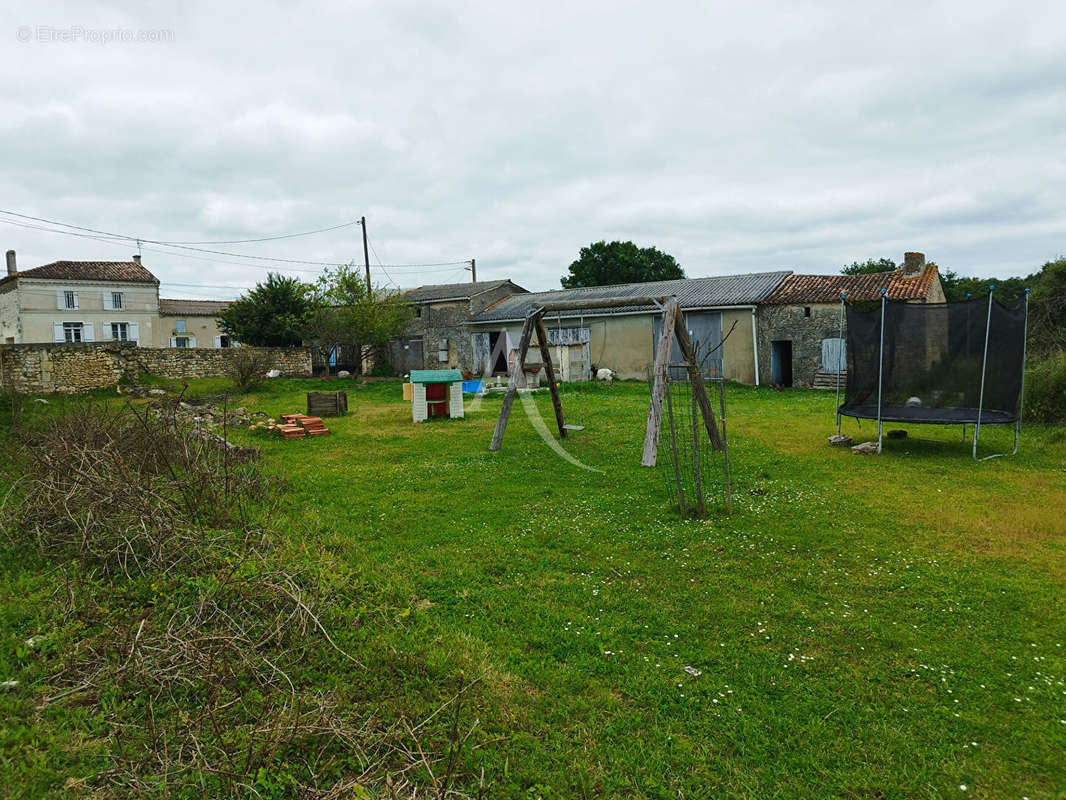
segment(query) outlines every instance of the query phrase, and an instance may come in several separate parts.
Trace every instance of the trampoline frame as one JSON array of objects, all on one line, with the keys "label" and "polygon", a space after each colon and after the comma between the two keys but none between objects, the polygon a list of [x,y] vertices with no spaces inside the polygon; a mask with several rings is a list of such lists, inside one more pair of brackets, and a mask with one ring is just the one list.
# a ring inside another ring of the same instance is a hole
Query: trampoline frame
[{"label": "trampoline frame", "polygon": [[[983,406],[992,307],[995,285],[990,285],[989,290],[978,405],[976,419],[962,422],[964,441],[966,434],[966,424],[973,424],[972,459],[981,461],[1009,455],[1014,456],[1018,451],[1024,404],[1025,382],[1025,367],[1027,355],[1027,331],[1030,289],[1026,288],[1024,299],[1023,344],[1021,366],[1021,382],[1017,414],[1014,420],[1014,441],[1012,450],[1008,453],[997,453],[978,458],[977,452],[984,411]],[[876,419],[878,428],[877,453],[882,454],[884,416],[882,402],[885,312],[887,299],[887,288],[881,291],[881,308],[877,408],[876,418],[841,412],[840,393],[841,360],[843,356],[843,347],[838,358],[836,397],[836,411],[837,434],[841,433],[841,416],[850,416],[856,419]],[[841,291],[840,330],[840,340],[844,339],[844,321],[846,293]],[[953,421],[939,422],[932,420],[897,420],[909,424],[959,424]],[[1000,423],[985,421],[984,424],[1007,424],[1011,421],[1006,420]]]}]

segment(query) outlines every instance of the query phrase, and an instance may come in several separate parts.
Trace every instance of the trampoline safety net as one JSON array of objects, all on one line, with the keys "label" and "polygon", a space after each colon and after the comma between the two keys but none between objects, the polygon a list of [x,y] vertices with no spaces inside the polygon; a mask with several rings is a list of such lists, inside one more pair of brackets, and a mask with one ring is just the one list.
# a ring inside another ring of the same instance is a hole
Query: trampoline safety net
[{"label": "trampoline safety net", "polygon": [[[917,304],[886,300],[884,306],[884,331],[881,415],[883,421],[943,424],[976,423],[980,406],[982,425],[1017,421],[1023,372],[1026,314],[1024,299],[1006,306],[993,300],[985,298],[950,304]],[[866,311],[848,303],[846,310],[847,378],[845,399],[838,412],[844,416],[878,419],[879,356],[881,352],[881,306]],[[983,400],[979,401],[987,326],[989,334]]]}]

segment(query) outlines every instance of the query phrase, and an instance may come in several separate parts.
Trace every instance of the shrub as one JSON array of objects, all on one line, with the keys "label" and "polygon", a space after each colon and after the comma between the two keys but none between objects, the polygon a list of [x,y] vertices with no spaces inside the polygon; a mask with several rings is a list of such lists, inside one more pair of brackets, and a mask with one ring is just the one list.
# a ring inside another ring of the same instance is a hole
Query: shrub
[{"label": "shrub", "polygon": [[227,376],[233,380],[238,391],[245,393],[252,391],[262,384],[266,377],[267,372],[272,368],[272,362],[268,353],[260,349],[249,347],[241,347],[231,351],[226,366]]},{"label": "shrub", "polygon": [[1053,424],[1066,424],[1066,353],[1059,351],[1033,363],[1027,371],[1025,393],[1025,416],[1032,421]]},{"label": "shrub", "polygon": [[373,377],[397,377],[397,373],[390,362],[387,348],[381,347],[374,350],[373,357],[373,365],[369,373]]}]

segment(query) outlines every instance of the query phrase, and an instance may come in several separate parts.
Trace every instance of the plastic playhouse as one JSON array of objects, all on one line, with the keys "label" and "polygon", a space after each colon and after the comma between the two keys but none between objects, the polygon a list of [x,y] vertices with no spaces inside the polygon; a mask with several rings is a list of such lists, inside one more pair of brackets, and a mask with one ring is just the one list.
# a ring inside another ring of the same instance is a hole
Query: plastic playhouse
[{"label": "plastic playhouse", "polygon": [[462,390],[463,377],[459,370],[411,370],[410,379],[412,387],[412,417],[414,422],[421,422],[438,417],[458,419],[464,417]]}]

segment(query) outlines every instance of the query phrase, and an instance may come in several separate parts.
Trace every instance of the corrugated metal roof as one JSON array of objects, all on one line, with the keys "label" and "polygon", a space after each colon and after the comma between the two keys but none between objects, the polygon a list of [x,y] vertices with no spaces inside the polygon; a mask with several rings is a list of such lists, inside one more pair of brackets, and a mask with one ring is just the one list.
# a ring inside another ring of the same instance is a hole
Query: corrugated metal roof
[{"label": "corrugated metal roof", "polygon": [[452,299],[468,299],[480,293],[509,284],[518,292],[525,293],[525,289],[512,283],[509,279],[474,283],[457,283],[434,285],[425,285],[410,290],[405,293],[406,298],[413,302],[429,302]]},{"label": "corrugated metal roof", "polygon": [[790,275],[761,303],[767,305],[797,305],[811,303],[838,303],[844,291],[847,301],[873,301],[881,299],[881,289],[887,289],[887,298],[895,300],[922,300],[927,298],[930,288],[938,274],[936,264],[928,264],[921,275],[911,278],[904,278],[902,268],[892,271],[855,275]]},{"label": "corrugated metal roof", "polygon": [[160,314],[174,316],[205,316],[214,317],[220,315],[231,303],[227,301],[220,301],[185,299],[166,299],[160,298],[159,302]]},{"label": "corrugated metal roof", "polygon": [[10,276],[5,276],[4,281],[21,277],[33,279],[62,280],[76,281],[125,282],[159,284],[158,279],[144,267],[135,262],[63,261],[58,261],[49,264],[16,273]]},{"label": "corrugated metal roof", "polygon": [[[473,323],[520,320],[537,304],[549,301],[589,300],[647,296],[676,296],[682,309],[716,308],[732,306],[755,305],[772,292],[791,271],[773,272],[612,285],[513,295],[500,301],[472,319]],[[589,309],[563,314],[569,316],[606,315],[656,310],[654,306],[644,306],[602,309],[590,305]]]}]

